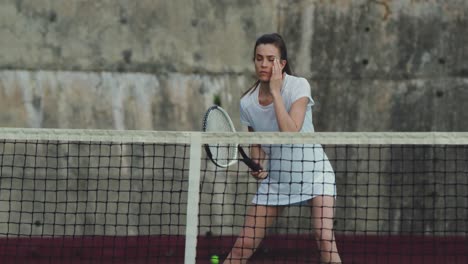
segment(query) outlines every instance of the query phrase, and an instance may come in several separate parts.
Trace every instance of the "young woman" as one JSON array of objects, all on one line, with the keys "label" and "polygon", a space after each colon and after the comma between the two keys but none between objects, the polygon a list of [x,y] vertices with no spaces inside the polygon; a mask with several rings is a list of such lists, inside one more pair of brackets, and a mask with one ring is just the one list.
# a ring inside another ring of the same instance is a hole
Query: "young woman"
[{"label": "young woman", "polygon": [[[251,157],[266,170],[250,173],[262,182],[247,211],[244,226],[231,251],[224,263],[246,263],[257,248],[264,237],[266,230],[280,213],[283,206],[300,203],[306,203],[310,204],[314,233],[320,253],[321,263],[341,263],[334,237],[333,228],[334,206],[336,193],[334,172],[321,146],[316,144],[308,145],[251,145]],[[306,79],[292,76],[288,61],[285,43],[279,34],[265,34],[256,40],[253,59],[258,80],[242,97],[240,105],[241,123],[248,126],[248,131],[313,132],[311,107],[314,103],[311,97],[310,86]]]}]

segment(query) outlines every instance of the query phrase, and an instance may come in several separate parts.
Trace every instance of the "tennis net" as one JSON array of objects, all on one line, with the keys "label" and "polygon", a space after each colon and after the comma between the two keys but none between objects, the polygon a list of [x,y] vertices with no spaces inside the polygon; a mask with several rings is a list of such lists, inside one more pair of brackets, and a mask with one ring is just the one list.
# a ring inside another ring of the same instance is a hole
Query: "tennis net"
[{"label": "tennis net", "polygon": [[[203,151],[204,144],[214,144],[221,148],[240,143],[246,150],[251,144],[262,144],[271,156],[270,173],[324,173],[323,165],[314,167],[287,165],[298,158],[287,154],[298,150],[304,154],[308,148],[316,149],[321,145],[333,169],[336,200],[334,207],[333,229],[339,254],[344,263],[468,263],[468,133],[229,133],[122,131],[89,130],[17,129],[0,128],[0,262],[5,263],[209,263],[210,256],[217,255],[221,261],[228,255],[244,225],[245,217],[260,183],[249,175],[247,167],[240,162],[226,168],[219,168],[212,164]],[[265,237],[251,258],[251,263],[319,263],[320,253],[313,222],[316,218],[307,203],[295,203],[282,208],[272,225],[267,228]],[[319,160],[303,155],[299,163],[320,164]],[[279,148],[282,155],[273,155],[273,148]],[[279,169],[272,164],[279,160]]]}]

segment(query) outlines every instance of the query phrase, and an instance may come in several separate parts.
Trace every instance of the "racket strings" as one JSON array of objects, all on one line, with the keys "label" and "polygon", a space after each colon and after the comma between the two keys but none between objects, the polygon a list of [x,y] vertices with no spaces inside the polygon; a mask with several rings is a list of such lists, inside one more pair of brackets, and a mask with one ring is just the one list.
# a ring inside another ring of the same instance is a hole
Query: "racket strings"
[{"label": "racket strings", "polygon": [[[218,165],[224,167],[231,165],[236,162],[238,158],[237,145],[235,144],[211,144],[207,146],[211,152],[213,161]],[[235,129],[230,119],[221,111],[217,109],[212,109],[206,118],[204,130],[207,132],[235,132]]]}]

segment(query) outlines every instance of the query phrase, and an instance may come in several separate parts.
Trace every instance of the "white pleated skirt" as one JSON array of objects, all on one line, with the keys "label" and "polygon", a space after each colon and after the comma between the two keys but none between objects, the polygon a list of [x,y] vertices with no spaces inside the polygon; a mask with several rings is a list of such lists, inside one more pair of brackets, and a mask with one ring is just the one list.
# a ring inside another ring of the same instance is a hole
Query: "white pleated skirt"
[{"label": "white pleated skirt", "polygon": [[261,182],[257,192],[253,198],[252,203],[260,205],[288,205],[301,203],[322,195],[336,196],[335,174],[326,154],[320,144],[297,145],[286,145],[262,145],[263,149],[268,156],[268,163],[267,165],[268,177]]}]

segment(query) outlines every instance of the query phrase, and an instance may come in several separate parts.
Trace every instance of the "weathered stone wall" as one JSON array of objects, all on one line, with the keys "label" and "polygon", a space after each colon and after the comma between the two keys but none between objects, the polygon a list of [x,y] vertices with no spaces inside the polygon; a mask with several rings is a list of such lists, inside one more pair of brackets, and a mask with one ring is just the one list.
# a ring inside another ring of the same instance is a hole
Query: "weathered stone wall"
[{"label": "weathered stone wall", "polygon": [[[0,122],[5,126],[28,127],[119,129],[170,130],[201,130],[202,118],[207,107],[212,104],[215,97],[219,97],[223,104],[232,109],[238,106],[238,97],[239,87],[244,87],[250,85],[250,80],[244,76],[224,74],[216,75],[208,75],[171,73],[158,75],[139,73],[91,72],[74,72],[22,71],[0,71],[0,104],[5,110],[0,116]],[[232,118],[239,119],[238,111],[232,111]]]},{"label": "weathered stone wall", "polygon": [[[330,2],[310,0],[294,1],[240,1],[234,2],[201,0],[197,1],[100,1],[10,0],[0,2],[0,92],[2,100],[0,115],[1,126],[29,127],[71,127],[121,129],[198,130],[200,126],[196,116],[212,103],[214,94],[220,95],[231,114],[237,112],[239,95],[253,82],[251,59],[253,42],[261,33],[277,31],[283,34],[288,43],[291,63],[296,73],[310,80],[317,103],[315,110],[315,122],[319,131],[464,131],[466,115],[462,108],[467,97],[466,80],[468,70],[465,28],[468,22],[465,14],[468,4],[463,1],[336,1]],[[41,94],[55,86],[63,87],[62,104],[82,104],[78,100],[89,100],[89,105],[95,105],[95,94],[82,92],[94,86],[103,100],[92,120],[75,114],[76,110],[71,108],[59,118],[54,111],[40,109],[52,104],[59,92]],[[129,86],[143,94],[147,94],[149,103],[139,105],[132,104],[134,95],[125,91],[116,94],[115,89],[129,90]],[[137,117],[127,116],[131,121],[110,120],[110,114],[121,111],[145,113]],[[187,101],[172,100],[178,94],[189,95],[196,103],[187,106]],[[102,76],[112,76],[112,90],[99,89],[99,84],[108,82]],[[31,108],[29,94],[35,94],[35,107]],[[170,121],[176,111],[180,112],[176,124]],[[65,94],[83,93],[79,98]],[[199,81],[210,78],[213,84]],[[148,107],[164,109],[150,111]],[[39,81],[46,78],[49,84]]]},{"label": "weathered stone wall", "polygon": [[[302,9],[301,20],[296,23],[303,23],[305,17],[310,17],[309,25],[312,31],[307,50],[304,57],[295,57],[297,62],[305,58],[309,61],[300,67],[301,74],[308,76],[317,86],[316,96],[320,104],[318,116],[318,130],[334,131],[467,131],[467,126],[461,121],[467,117],[461,109],[468,95],[467,82],[467,36],[464,32],[468,22],[466,15],[467,3],[463,1],[360,1],[338,1],[333,4],[314,4]],[[285,30],[288,38],[296,39],[304,33],[304,27],[299,31]],[[295,50],[301,50],[302,46],[295,42],[291,48]]]},{"label": "weathered stone wall", "polygon": [[[270,1],[261,1],[254,5],[247,1],[232,4],[216,1],[61,1],[51,0],[47,1],[1,1],[0,6],[0,77],[0,125],[20,127],[89,128],[125,129],[180,130],[198,130],[201,124],[200,115],[213,101],[215,94],[220,97],[227,108],[237,109],[240,92],[253,82],[250,63],[252,42],[260,33],[277,31],[277,3]],[[56,106],[62,106],[59,114]],[[139,97],[147,102],[141,103]]]}]

